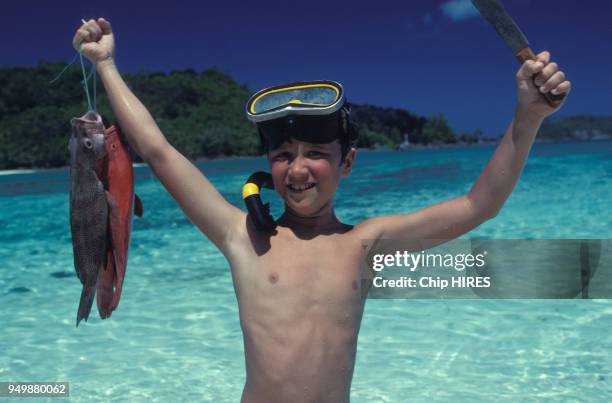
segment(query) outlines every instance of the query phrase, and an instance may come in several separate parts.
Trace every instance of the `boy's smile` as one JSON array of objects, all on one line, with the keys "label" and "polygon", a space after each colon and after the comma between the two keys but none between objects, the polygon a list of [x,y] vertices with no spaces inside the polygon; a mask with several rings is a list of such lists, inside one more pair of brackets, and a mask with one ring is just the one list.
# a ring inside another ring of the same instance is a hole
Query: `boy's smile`
[{"label": "boy's smile", "polygon": [[313,183],[308,183],[301,185],[295,184],[291,184],[291,182],[288,186],[289,190],[293,192],[302,192],[307,190],[310,189],[316,185]]}]

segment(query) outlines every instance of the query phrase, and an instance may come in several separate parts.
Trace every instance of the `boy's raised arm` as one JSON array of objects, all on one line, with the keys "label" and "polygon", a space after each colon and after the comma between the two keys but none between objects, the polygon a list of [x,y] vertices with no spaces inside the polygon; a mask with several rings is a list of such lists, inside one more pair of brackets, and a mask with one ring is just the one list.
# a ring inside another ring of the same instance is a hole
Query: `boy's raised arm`
[{"label": "boy's raised arm", "polygon": [[148,163],[164,186],[172,195],[186,214],[216,246],[225,252],[230,232],[236,227],[243,212],[226,201],[222,196],[197,168],[171,145],[167,141],[148,111],[127,86],[118,72],[113,59],[114,47],[114,39],[110,23],[102,18],[96,20],[90,20],[77,31],[73,40],[73,46],[96,65],[98,73],[102,80],[113,110],[125,135],[136,152]]},{"label": "boy's raised arm", "polygon": [[518,103],[513,120],[489,162],[468,194],[431,206],[410,214],[378,217],[366,221],[362,224],[370,238],[447,240],[453,239],[469,231],[497,214],[510,194],[518,180],[538,130],[544,118],[559,109],[549,106],[541,93],[551,92],[555,94],[569,93],[571,84],[555,63],[550,62],[550,53],[542,52],[537,57],[539,61],[527,61],[522,65],[517,74]]}]

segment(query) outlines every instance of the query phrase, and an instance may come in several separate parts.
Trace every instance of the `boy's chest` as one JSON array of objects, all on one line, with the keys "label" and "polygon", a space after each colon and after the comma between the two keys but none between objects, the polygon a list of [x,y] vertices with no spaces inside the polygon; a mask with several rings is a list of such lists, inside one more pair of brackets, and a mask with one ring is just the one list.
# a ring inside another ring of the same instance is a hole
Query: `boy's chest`
[{"label": "boy's chest", "polygon": [[264,253],[255,253],[248,268],[242,267],[238,268],[239,277],[238,281],[245,283],[251,291],[270,296],[276,295],[282,298],[305,298],[314,302],[329,303],[347,299],[352,300],[361,296],[360,291],[362,275],[362,256],[359,245],[353,245],[350,239],[339,237],[318,237],[314,239],[305,240],[286,237],[271,237],[269,247]]}]

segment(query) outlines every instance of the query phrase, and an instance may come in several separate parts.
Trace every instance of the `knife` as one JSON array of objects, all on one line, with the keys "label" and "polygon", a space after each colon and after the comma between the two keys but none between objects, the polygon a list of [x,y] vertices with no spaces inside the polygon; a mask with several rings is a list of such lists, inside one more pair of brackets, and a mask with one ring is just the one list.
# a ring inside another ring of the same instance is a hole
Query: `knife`
[{"label": "knife", "polygon": [[[514,53],[519,62],[523,63],[527,60],[537,60],[536,56],[530,48],[529,43],[525,36],[504,8],[499,0],[471,0],[473,4],[481,14],[492,26]],[[554,94],[550,93],[542,94],[549,105],[555,108],[561,104],[567,94]]]}]

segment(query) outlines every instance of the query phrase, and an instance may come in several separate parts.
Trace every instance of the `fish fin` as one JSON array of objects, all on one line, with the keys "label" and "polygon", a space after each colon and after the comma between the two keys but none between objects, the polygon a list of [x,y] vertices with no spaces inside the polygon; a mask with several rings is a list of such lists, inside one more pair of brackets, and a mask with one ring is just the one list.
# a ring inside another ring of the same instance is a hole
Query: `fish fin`
[{"label": "fish fin", "polygon": [[88,317],[93,303],[93,299],[95,294],[95,287],[87,286],[83,286],[82,293],[80,299],[77,316],[77,327],[82,319],[88,320]]},{"label": "fish fin", "polygon": [[139,216],[137,217],[142,217],[143,215],[144,210],[142,201],[138,195],[136,194],[135,193],[134,202],[134,215]]},{"label": "fish fin", "polygon": [[116,211],[118,210],[118,204],[114,196],[107,190],[105,190],[105,194],[109,207],[109,212]]},{"label": "fish fin", "polygon": [[81,283],[82,284],[83,284],[83,280],[81,279],[81,275],[79,270],[77,268],[77,264],[75,261],[74,267],[75,265],[75,270],[77,277]]},{"label": "fish fin", "polygon": [[107,233],[109,244],[113,246],[113,248],[117,248],[118,245],[115,245],[115,241],[113,235],[113,231],[117,231],[120,227],[120,212],[118,203],[112,193],[107,190],[105,192],[108,205],[108,229]]},{"label": "fish fin", "polygon": [[113,310],[112,305],[114,291],[114,287],[116,282],[116,274],[114,254],[112,248],[109,248],[107,252],[107,263],[104,270],[100,270],[98,273],[98,277],[96,287],[97,292],[96,294],[96,298],[99,314],[101,319],[105,319],[111,316]]},{"label": "fish fin", "polygon": [[[123,277],[117,272],[117,267],[119,267],[119,257],[114,253],[114,263],[115,273],[113,286],[114,286],[113,290],[112,301],[109,306],[113,312],[118,306],[122,290]],[[123,276],[125,275],[125,267],[128,265],[126,261],[123,272]]]},{"label": "fish fin", "polygon": [[110,192],[106,191],[106,195],[109,207],[108,222],[108,230],[107,234],[109,243],[112,253],[107,256],[113,259],[114,263],[113,267],[116,275],[118,269],[123,262],[120,262],[117,253],[123,253],[124,246],[120,243],[122,238],[120,231],[122,230],[120,209],[116,200]]},{"label": "fish fin", "polygon": [[115,198],[109,191],[106,192],[109,208],[109,231],[110,245],[112,245],[112,256],[110,253],[108,257],[113,259],[113,291],[111,295],[111,299],[106,306],[110,317],[110,312],[114,311],[118,305],[123,277],[127,263],[127,252],[126,245],[122,244],[122,240],[126,240],[125,235],[120,232],[125,228],[121,224],[121,212]]}]

